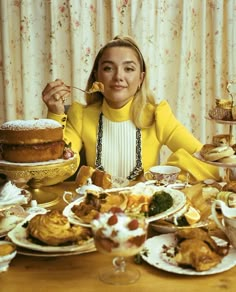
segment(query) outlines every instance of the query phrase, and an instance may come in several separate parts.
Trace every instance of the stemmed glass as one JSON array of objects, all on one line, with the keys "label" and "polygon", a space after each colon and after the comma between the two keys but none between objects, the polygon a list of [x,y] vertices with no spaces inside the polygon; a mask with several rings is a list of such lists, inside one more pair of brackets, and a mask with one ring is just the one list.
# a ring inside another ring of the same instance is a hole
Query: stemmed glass
[{"label": "stemmed glass", "polygon": [[137,281],[140,277],[140,273],[136,268],[127,267],[126,262],[126,257],[130,257],[139,253],[143,248],[147,233],[147,224],[144,217],[135,218],[125,214],[118,208],[113,207],[108,213],[101,213],[91,222],[94,236],[95,245],[98,251],[102,253],[113,257],[112,265],[99,269],[99,279],[106,283],[116,285],[124,285],[131,284]]}]

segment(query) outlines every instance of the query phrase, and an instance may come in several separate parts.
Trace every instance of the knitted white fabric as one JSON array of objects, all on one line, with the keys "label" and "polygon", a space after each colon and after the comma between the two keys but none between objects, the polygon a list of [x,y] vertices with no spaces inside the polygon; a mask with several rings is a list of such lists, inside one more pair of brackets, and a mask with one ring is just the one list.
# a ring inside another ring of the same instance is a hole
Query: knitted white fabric
[{"label": "knitted white fabric", "polygon": [[102,151],[101,162],[105,170],[114,176],[126,178],[134,168],[136,164],[136,128],[131,121],[117,122],[113,122],[107,119],[103,115],[103,128],[102,147]]}]

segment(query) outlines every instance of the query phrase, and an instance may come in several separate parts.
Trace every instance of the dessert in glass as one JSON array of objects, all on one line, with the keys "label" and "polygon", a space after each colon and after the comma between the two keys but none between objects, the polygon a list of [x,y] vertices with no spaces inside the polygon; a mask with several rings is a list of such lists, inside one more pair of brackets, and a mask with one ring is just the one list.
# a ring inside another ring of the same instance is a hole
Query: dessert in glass
[{"label": "dessert in glass", "polygon": [[147,224],[144,217],[133,217],[126,214],[119,208],[113,206],[110,211],[105,213],[100,213],[92,220],[91,224],[93,232],[95,245],[98,251],[102,253],[113,257],[112,265],[108,267],[103,267],[99,272],[99,277],[103,282],[116,285],[127,285],[135,282],[140,278],[140,273],[138,270],[126,267],[126,263],[125,258],[138,254],[142,249],[146,240],[147,230]]}]

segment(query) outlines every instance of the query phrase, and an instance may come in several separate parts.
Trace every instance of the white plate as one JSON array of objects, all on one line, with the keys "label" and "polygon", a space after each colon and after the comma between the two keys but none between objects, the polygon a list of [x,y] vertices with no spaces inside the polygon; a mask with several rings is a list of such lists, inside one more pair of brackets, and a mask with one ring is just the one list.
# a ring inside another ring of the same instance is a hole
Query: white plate
[{"label": "white plate", "polygon": [[85,253],[89,253],[95,251],[96,251],[96,249],[94,243],[91,243],[91,245],[86,245],[86,249],[76,250],[78,251],[66,252],[44,252],[32,250],[26,249],[21,247],[17,247],[17,253],[23,255],[27,256],[42,257],[55,257],[68,256],[77,255]]},{"label": "white plate", "polygon": [[205,221],[198,222],[194,224],[187,226],[177,226],[169,222],[162,222],[164,223],[157,221],[158,222],[153,222],[151,223],[151,227],[156,231],[160,233],[172,233],[178,231],[176,230],[185,229],[201,228],[206,227],[209,225],[209,220]]},{"label": "white plate", "polygon": [[[161,191],[162,190],[169,193],[172,197],[173,199],[173,203],[172,207],[165,211],[156,215],[149,217],[147,217],[147,223],[157,220],[165,218],[171,215],[172,215],[178,211],[185,205],[186,201],[186,197],[184,193],[178,190],[173,189],[160,186],[153,186],[153,190],[157,191]],[[75,205],[79,205],[84,199],[84,197],[82,197],[66,206],[64,210],[63,211],[63,215],[65,215],[68,219],[70,223],[80,225],[87,227],[91,227],[91,225],[83,222],[80,218],[73,213],[71,209]]]},{"label": "white plate", "polygon": [[88,240],[82,245],[73,244],[64,246],[50,246],[42,245],[34,243],[29,240],[27,235],[27,231],[25,227],[23,227],[30,217],[29,216],[26,220],[20,223],[12,230],[8,233],[8,236],[12,242],[18,246],[31,250],[39,251],[47,253],[52,253],[73,252],[85,250],[89,247],[90,247],[93,242],[93,238],[92,238]]},{"label": "white plate", "polygon": [[[141,255],[142,259],[151,265],[162,270],[167,271],[173,273],[184,275],[194,275],[199,276],[215,274],[223,272],[230,269],[236,265],[236,249],[230,248],[229,252],[216,267],[211,268],[211,269],[206,271],[198,272],[193,269],[188,268],[183,268],[170,263],[163,259],[163,251],[162,249],[163,245],[168,246],[173,246],[176,242],[174,234],[165,234],[157,236],[148,239],[145,243],[144,249]],[[219,244],[225,242],[219,238],[213,237],[214,240]]]}]

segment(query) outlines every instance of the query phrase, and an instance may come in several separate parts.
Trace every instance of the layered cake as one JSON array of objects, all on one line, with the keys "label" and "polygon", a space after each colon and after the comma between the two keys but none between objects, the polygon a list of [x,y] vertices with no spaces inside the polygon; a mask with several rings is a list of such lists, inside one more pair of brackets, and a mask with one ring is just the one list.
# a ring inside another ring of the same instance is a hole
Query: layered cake
[{"label": "layered cake", "polygon": [[62,157],[65,145],[63,138],[63,130],[61,124],[53,120],[49,119],[36,119],[34,120],[17,120],[6,122],[0,127],[0,137],[1,155],[4,160],[16,163],[29,163],[40,162],[58,159]]}]

